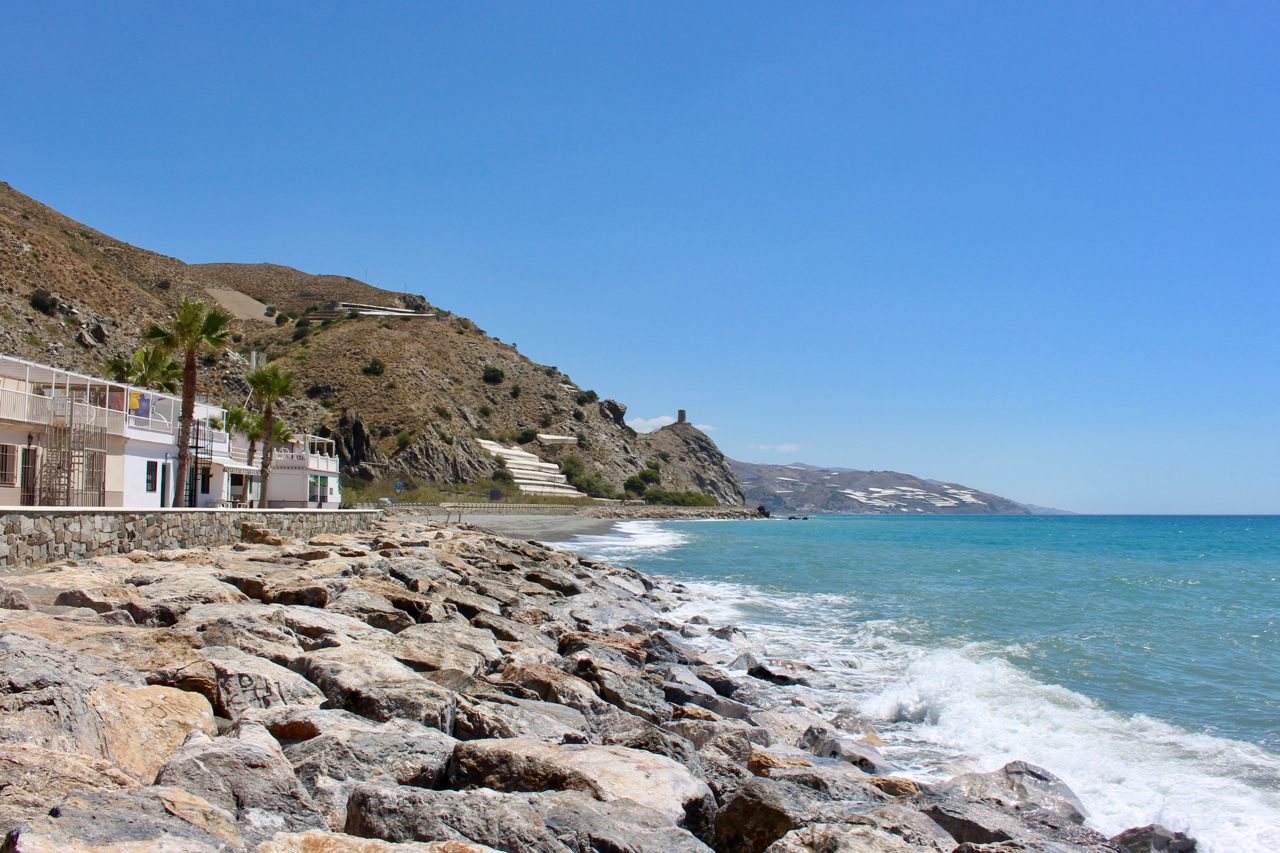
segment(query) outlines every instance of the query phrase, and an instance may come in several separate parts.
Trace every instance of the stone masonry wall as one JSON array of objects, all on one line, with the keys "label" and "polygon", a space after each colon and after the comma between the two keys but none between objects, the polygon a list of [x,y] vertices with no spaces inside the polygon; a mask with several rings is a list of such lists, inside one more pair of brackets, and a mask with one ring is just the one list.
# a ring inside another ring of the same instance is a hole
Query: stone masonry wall
[{"label": "stone masonry wall", "polygon": [[87,559],[95,556],[127,553],[133,550],[155,551],[202,546],[222,546],[241,541],[242,524],[249,521],[283,537],[305,539],[321,533],[347,533],[363,530],[379,518],[378,510],[228,510],[178,509],[147,511],[116,511],[97,509],[47,509],[13,510],[0,514],[0,563],[11,566],[40,564],[60,559]]}]

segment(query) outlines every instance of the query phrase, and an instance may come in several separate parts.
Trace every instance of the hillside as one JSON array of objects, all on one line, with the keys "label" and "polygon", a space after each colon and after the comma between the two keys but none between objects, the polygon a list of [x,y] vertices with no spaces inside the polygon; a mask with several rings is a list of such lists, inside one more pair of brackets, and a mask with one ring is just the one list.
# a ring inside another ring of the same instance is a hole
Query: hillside
[{"label": "hillside", "polygon": [[865,471],[842,468],[824,468],[798,463],[787,465],[764,465],[729,460],[745,490],[746,501],[751,505],[762,504],[773,513],[845,514],[1032,515],[1028,508],[1007,499],[956,484],[937,482],[891,471]]},{"label": "hillside", "polygon": [[[252,351],[297,373],[298,396],[282,407],[292,429],[338,437],[344,472],[366,478],[393,477],[413,482],[458,483],[489,477],[495,467],[474,440],[485,436],[509,442],[525,431],[581,436],[580,448],[524,447],[552,462],[577,454],[587,475],[597,473],[616,489],[652,461],[660,461],[662,489],[703,491],[725,504],[742,504],[743,492],[733,471],[708,437],[685,423],[640,436],[623,423],[627,406],[582,388],[556,367],[536,364],[511,346],[486,335],[474,322],[430,305],[424,297],[384,291],[348,277],[310,274],[275,264],[187,264],[122,242],[73,220],[0,182],[0,350],[19,357],[96,374],[109,356],[132,354],[147,323],[164,319],[183,296],[220,302],[234,312],[233,345],[220,359],[205,361],[200,372],[200,392],[210,399],[238,405],[248,393],[242,378]],[[342,318],[310,325],[305,337],[295,341],[295,323],[277,326],[267,307],[302,315],[333,300],[415,309],[425,314],[410,318]],[[30,307],[30,295],[39,287],[55,295],[61,308],[50,317]],[[502,370],[501,381],[485,382],[485,367]]]}]

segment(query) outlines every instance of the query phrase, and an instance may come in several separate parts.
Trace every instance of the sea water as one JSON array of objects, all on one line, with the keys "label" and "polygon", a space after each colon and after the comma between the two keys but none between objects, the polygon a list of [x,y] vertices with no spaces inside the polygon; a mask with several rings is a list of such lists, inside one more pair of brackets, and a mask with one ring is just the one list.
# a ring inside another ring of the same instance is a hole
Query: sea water
[{"label": "sea water", "polygon": [[819,670],[810,687],[796,688],[827,710],[850,709],[872,719],[882,731],[886,756],[916,778],[939,781],[959,772],[993,770],[1016,758],[1042,766],[1066,781],[1090,809],[1089,825],[1107,834],[1154,822],[1194,835],[1207,853],[1276,853],[1280,844],[1280,517],[895,517],[865,516],[722,522],[623,522],[608,536],[579,536],[564,547],[681,582],[692,593],[675,618],[704,614],[714,625],[737,624],[767,656],[804,661]]}]

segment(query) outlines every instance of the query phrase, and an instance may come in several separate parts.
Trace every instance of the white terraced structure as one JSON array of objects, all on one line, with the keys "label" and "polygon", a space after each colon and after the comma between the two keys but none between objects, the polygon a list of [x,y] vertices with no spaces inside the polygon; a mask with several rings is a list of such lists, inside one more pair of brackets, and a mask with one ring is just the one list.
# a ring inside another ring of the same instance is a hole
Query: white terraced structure
[{"label": "white terraced structure", "polygon": [[530,494],[552,495],[570,497],[583,497],[583,494],[568,484],[558,465],[545,462],[535,455],[516,447],[505,447],[493,441],[478,439],[480,446],[491,455],[495,457],[502,456],[520,491]]}]

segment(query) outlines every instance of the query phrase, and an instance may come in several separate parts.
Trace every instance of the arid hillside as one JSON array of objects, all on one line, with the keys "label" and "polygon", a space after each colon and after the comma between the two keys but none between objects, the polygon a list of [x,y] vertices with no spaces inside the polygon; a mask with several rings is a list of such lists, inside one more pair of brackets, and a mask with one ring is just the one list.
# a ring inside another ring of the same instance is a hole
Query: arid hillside
[{"label": "arid hillside", "polygon": [[[491,476],[495,465],[474,441],[485,436],[509,443],[535,432],[578,436],[581,447],[542,448],[534,441],[523,446],[551,462],[576,454],[586,477],[596,473],[616,489],[655,460],[660,466],[662,490],[704,492],[727,504],[742,504],[742,486],[711,440],[686,423],[639,436],[624,423],[625,406],[578,384],[556,367],[536,364],[506,344],[487,336],[473,321],[429,304],[424,298],[381,290],[344,276],[314,275],[274,264],[187,264],[122,242],[75,221],[0,182],[0,350],[20,357],[97,374],[108,357],[133,353],[147,322],[164,319],[184,295],[223,304],[235,314],[232,347],[218,359],[206,359],[199,376],[203,395],[230,404],[242,403],[248,391],[242,380],[252,352],[297,373],[297,397],[283,408],[292,428],[338,437],[346,473],[369,478],[386,476],[438,483],[470,482]],[[423,313],[406,318],[338,317],[309,323],[309,315],[335,301],[408,308]],[[43,287],[59,304],[48,314],[31,307],[31,293]]]}]

